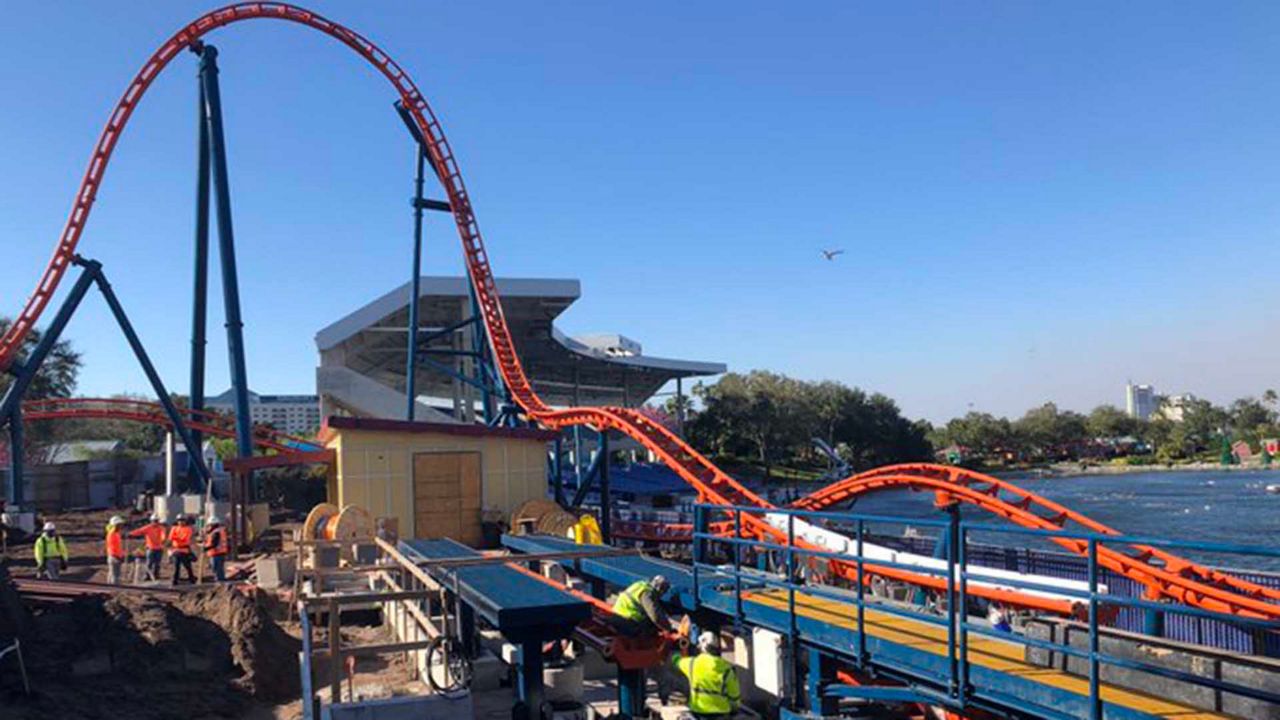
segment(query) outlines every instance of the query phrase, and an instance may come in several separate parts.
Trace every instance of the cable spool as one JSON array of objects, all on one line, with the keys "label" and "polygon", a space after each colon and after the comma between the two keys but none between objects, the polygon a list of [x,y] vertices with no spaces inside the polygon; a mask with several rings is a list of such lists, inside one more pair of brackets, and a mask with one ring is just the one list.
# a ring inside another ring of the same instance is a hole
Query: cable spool
[{"label": "cable spool", "polygon": [[[358,542],[372,540],[375,531],[374,522],[370,514],[362,506],[348,505],[340,509],[335,504],[325,502],[317,505],[309,513],[302,527],[302,539],[317,541],[341,541],[339,548],[339,556],[344,560],[351,560],[353,556],[353,545]],[[314,565],[314,551],[311,556]]]},{"label": "cable spool", "polygon": [[302,540],[314,540],[329,539],[320,536],[320,530],[326,527],[330,518],[338,517],[340,510],[336,505],[325,502],[317,505],[309,512],[302,529]]},{"label": "cable spool", "polygon": [[511,530],[515,535],[530,532],[564,538],[578,521],[578,516],[566,510],[553,501],[545,499],[533,499],[521,504],[511,515]]}]

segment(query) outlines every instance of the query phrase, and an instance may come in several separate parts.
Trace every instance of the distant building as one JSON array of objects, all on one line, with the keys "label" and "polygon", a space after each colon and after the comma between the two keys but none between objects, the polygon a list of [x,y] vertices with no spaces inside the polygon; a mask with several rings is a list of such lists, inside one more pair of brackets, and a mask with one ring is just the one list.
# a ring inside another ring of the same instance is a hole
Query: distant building
[{"label": "distant building", "polygon": [[[296,435],[310,435],[320,428],[320,408],[318,395],[262,395],[249,391],[250,419],[255,423],[265,423],[283,432]],[[234,412],[234,398],[233,391],[228,389],[225,393],[206,399],[206,407],[225,412]]]},{"label": "distant building", "polygon": [[1145,420],[1150,418],[1157,410],[1155,390],[1153,386],[1145,384],[1136,385],[1131,382],[1126,384],[1126,409],[1128,416]]},{"label": "distant building", "polygon": [[1186,409],[1197,399],[1192,393],[1182,393],[1184,394],[1170,396],[1161,404],[1158,411],[1160,416],[1174,422],[1183,422]]}]

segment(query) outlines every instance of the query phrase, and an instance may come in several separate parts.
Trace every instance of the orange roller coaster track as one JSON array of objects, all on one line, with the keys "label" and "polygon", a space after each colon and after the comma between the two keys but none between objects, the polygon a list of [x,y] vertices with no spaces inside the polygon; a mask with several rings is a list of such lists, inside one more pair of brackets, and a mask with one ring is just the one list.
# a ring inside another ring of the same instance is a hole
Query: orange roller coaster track
[{"label": "orange roller coaster track", "polygon": [[[122,398],[68,398],[25,401],[22,405],[23,419],[30,421],[82,419],[122,420],[166,427],[173,427],[163,406],[155,402]],[[235,419],[232,415],[209,411],[198,411],[179,406],[179,411],[188,427],[210,436],[235,439]],[[261,449],[287,453],[318,447],[315,441],[279,432],[272,428],[260,425],[253,428],[253,443]]]},{"label": "orange roller coaster track", "polygon": [[[796,501],[793,505],[796,509],[819,510],[830,508],[867,493],[896,488],[935,492],[942,500],[953,500],[971,504],[1023,527],[1048,531],[1063,530],[1068,523],[1074,523],[1084,530],[1106,535],[1120,535],[1119,531],[1050,500],[998,478],[957,467],[918,463],[886,466],[855,475],[827,486]],[[1206,609],[1268,619],[1280,618],[1280,607],[1269,601],[1280,600],[1280,592],[1196,563],[1148,545],[1131,544],[1132,556],[1102,545],[1097,548],[1099,564],[1143,584],[1153,597],[1165,597]],[[1087,554],[1087,541],[1068,538],[1051,538],[1053,542],[1075,553]]]},{"label": "orange roller coaster track", "polygon": [[[271,19],[295,23],[330,35],[360,55],[390,82],[424,139],[428,156],[448,198],[463,248],[468,271],[500,375],[510,395],[529,420],[554,429],[578,425],[619,431],[643,444],[692,486],[704,502],[769,509],[774,507],[712,464],[671,432],[630,409],[615,407],[580,407],[557,410],[547,405],[535,392],[522,366],[504,315],[479,227],[456,161],[439,122],[414,82],[386,53],[358,33],[301,7],[280,3],[239,3],[209,12],[177,31],[150,57],[122,95],[99,138],[51,260],[18,317],[0,339],[0,370],[8,369],[72,263],[110,159],[129,118],[156,77],[177,55],[217,28],[246,20]],[[1065,615],[1076,609],[1072,603],[990,588],[972,588],[971,594]],[[942,590],[946,579],[867,564],[866,572]],[[785,534],[767,524],[763,518],[744,513],[742,522],[743,534],[785,543]],[[1247,596],[1230,607],[1257,607],[1269,617],[1280,616],[1280,609]],[[833,570],[844,577],[854,577],[854,565],[834,560]],[[1170,587],[1188,584],[1199,589],[1204,584],[1178,576],[1167,579]],[[1145,567],[1143,578],[1154,572]]]}]

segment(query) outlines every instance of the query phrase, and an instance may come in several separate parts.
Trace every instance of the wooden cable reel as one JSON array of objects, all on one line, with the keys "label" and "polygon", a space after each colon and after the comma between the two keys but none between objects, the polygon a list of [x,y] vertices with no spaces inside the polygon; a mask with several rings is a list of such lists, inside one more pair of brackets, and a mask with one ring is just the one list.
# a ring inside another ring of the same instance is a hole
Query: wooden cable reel
[{"label": "wooden cable reel", "polygon": [[340,509],[334,504],[325,502],[317,505],[309,512],[302,529],[302,538],[306,540],[341,541],[340,550],[343,559],[350,560],[352,556],[352,543],[360,541],[371,541],[375,533],[375,524],[371,515],[362,506],[348,505]]}]

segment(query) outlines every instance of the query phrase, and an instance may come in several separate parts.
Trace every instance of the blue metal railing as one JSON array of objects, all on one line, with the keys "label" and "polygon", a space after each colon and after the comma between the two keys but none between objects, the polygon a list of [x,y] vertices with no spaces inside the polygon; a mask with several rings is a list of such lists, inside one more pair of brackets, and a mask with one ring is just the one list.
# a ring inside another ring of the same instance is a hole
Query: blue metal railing
[{"label": "blue metal railing", "polygon": [[[855,610],[856,643],[851,661],[856,668],[877,661],[867,652],[866,609],[946,628],[946,697],[953,706],[963,708],[974,698],[970,681],[970,634],[994,638],[1088,662],[1088,718],[1099,720],[1104,713],[1100,692],[1103,666],[1133,670],[1268,703],[1280,703],[1280,694],[1101,652],[1100,641],[1105,607],[1124,612],[1158,612],[1168,616],[1208,621],[1276,639],[1279,622],[1243,617],[1181,604],[1151,602],[1130,591],[1142,586],[1098,564],[1100,548],[1134,544],[1223,554],[1280,558],[1280,548],[1201,542],[1059,530],[1040,530],[962,520],[953,508],[943,520],[834,512],[769,509],[768,515],[786,515],[785,543],[742,537],[743,513],[760,515],[760,507],[699,505],[694,508],[693,559],[694,599],[700,604],[706,572],[722,578],[732,572],[735,622],[744,621],[743,591],[773,588],[785,590],[790,640],[798,647],[801,640],[796,609],[796,593],[853,604]],[[1088,639],[1087,650],[1071,646],[1066,632],[1061,643],[1006,631],[970,621],[971,582],[1056,594],[1084,606]],[[978,554],[970,553],[971,537],[975,533],[1023,538],[1067,539],[1085,542],[1085,557],[1070,556],[1073,579],[1085,581],[1085,588],[1044,584],[1023,576],[994,578],[982,572],[981,560],[991,558],[990,546],[977,544]],[[945,539],[945,568],[864,558],[869,526],[885,524],[934,528]],[[865,592],[868,576],[867,564],[945,578],[946,615],[868,599]],[[797,519],[812,521],[817,525],[833,522],[852,528],[853,554],[795,546]],[[798,563],[815,560],[840,560],[855,566],[855,591],[799,582]],[[773,560],[785,570],[785,580],[767,571],[743,568],[743,551]],[[725,537],[707,532],[711,522],[727,518],[734,524],[735,536]],[[709,563],[710,550],[721,547],[731,548],[731,562],[728,566]],[[1061,711],[1045,707],[1045,715],[1061,715]],[[1113,583],[1123,588],[1121,593],[1112,592]]]}]

